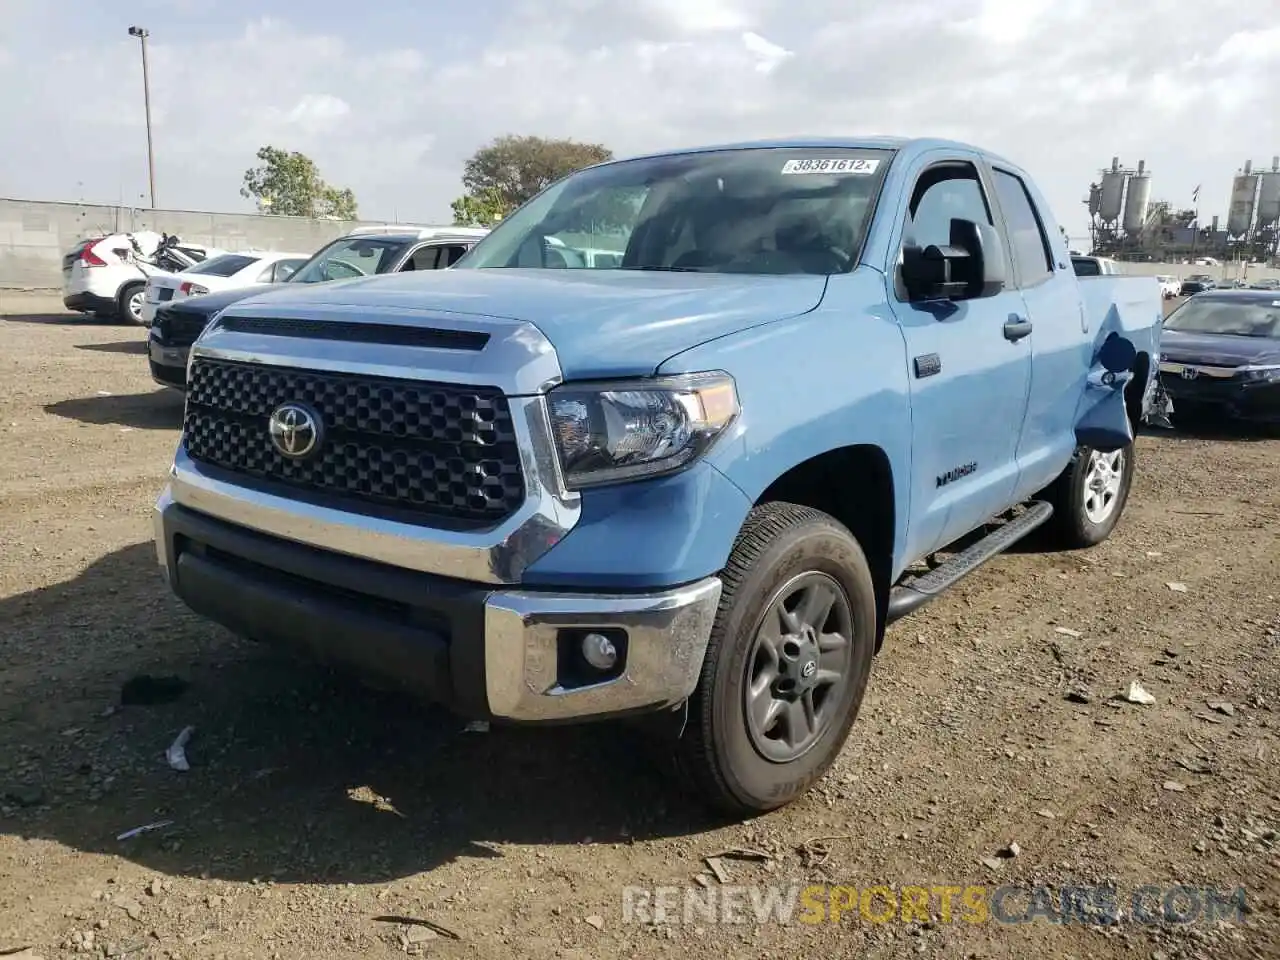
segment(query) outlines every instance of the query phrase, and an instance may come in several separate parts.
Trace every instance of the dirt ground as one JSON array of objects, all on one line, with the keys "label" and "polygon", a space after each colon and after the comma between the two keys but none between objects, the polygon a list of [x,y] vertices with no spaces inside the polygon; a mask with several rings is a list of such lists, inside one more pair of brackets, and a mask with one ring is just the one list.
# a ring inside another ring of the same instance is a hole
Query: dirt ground
[{"label": "dirt ground", "polygon": [[[995,560],[934,605],[891,629],[850,742],[829,777],[795,806],[746,824],[714,823],[686,798],[657,753],[617,726],[473,732],[434,710],[352,685],[239,640],[186,611],[163,586],[151,544],[151,511],[178,437],[182,399],[148,379],[141,329],[65,316],[54,299],[0,293],[0,905],[0,951],[144,958],[460,957],[1098,957],[1280,957],[1280,778],[1280,441],[1238,431],[1212,436],[1153,430],[1138,439],[1139,471],[1127,514],[1112,540],[1089,552],[1053,555],[1028,547]],[[676,886],[706,901],[725,890],[702,858],[730,848],[756,849],[768,858],[717,860],[731,885],[827,884],[1022,889],[1005,902],[1004,920],[1025,913],[1031,888],[1115,886],[1124,913],[1119,923],[973,922],[929,897],[930,920],[876,922],[885,901],[852,907],[839,923],[715,922],[678,906],[662,923],[624,914],[624,887]],[[1244,890],[1245,916],[1153,924],[1130,914],[1131,893],[1147,885]],[[177,676],[187,685],[166,702],[121,705],[123,685],[137,675]],[[171,770],[164,749],[190,724],[189,772]],[[1146,706],[1118,698],[1136,680],[1155,700]],[[160,820],[170,825],[121,841],[121,832]]]}]

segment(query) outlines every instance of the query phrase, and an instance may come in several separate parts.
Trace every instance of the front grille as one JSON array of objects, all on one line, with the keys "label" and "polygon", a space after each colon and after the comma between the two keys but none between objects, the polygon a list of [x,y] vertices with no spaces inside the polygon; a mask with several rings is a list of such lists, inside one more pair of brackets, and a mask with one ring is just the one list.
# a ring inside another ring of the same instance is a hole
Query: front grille
[{"label": "front grille", "polygon": [[1189,399],[1226,399],[1238,397],[1242,392],[1244,381],[1240,380],[1205,377],[1201,376],[1190,380],[1183,379],[1177,375],[1166,375],[1164,380],[1166,391],[1172,395],[1185,397]]},{"label": "front grille", "polygon": [[208,324],[209,316],[204,313],[191,313],[176,308],[166,307],[157,310],[154,324],[164,345],[181,347],[193,345]]},{"label": "front grille", "polygon": [[[506,518],[523,503],[525,493],[519,450],[507,400],[497,388],[439,384],[196,358],[190,368],[183,445],[194,460],[263,481],[282,484],[336,501],[335,506],[359,504],[405,511],[423,522],[438,519],[473,527],[492,525]],[[286,458],[272,443],[268,429],[269,416],[281,403],[303,403],[316,412],[324,433],[317,449],[306,459]]]}]

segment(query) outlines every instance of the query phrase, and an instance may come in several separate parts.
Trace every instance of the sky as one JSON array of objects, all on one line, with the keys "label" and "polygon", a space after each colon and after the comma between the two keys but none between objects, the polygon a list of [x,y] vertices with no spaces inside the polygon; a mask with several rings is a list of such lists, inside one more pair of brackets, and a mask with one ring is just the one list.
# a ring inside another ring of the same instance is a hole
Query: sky
[{"label": "sky", "polygon": [[620,157],[675,147],[798,135],[877,134],[958,138],[990,149],[1029,169],[1071,237],[1085,235],[1087,188],[1114,156],[1130,167],[1142,159],[1153,174],[1153,197],[1187,207],[1198,184],[1202,219],[1226,213],[1232,176],[1246,159],[1267,166],[1280,150],[1280,21],[1269,3],[1060,0],[481,0],[469,2],[310,0],[0,0],[0,137],[0,197],[146,205],[148,166],[139,42],[126,34],[132,23],[148,28],[158,206],[234,212],[253,208],[238,192],[258,148],[267,144],[308,154],[330,183],[354,189],[362,218],[448,223],[463,163],[478,147],[505,133],[532,134],[602,143]]}]

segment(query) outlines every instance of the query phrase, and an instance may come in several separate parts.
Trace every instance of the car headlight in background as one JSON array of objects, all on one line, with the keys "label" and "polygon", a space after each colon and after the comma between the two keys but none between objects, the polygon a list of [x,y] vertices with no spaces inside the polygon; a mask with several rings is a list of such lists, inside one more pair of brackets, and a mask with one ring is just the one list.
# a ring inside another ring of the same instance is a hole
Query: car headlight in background
[{"label": "car headlight in background", "polygon": [[572,489],[669,473],[700,457],[739,415],[740,407],[733,379],[725,373],[713,372],[661,378],[589,384],[567,384],[552,390],[548,397],[551,424],[567,486]]},{"label": "car headlight in background", "polygon": [[1245,365],[1237,368],[1237,372],[1244,375],[1246,379],[1254,381],[1280,381],[1280,364],[1259,364],[1257,365]]}]

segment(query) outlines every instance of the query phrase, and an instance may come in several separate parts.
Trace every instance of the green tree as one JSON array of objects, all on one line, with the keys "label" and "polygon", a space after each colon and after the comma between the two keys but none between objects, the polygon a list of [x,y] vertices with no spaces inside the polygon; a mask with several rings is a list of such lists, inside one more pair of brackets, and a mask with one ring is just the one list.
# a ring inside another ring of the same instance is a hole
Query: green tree
[{"label": "green tree", "polygon": [[261,165],[245,172],[241,195],[254,200],[261,212],[273,215],[354,220],[357,215],[356,198],[350,189],[331,186],[322,179],[315,162],[300,152],[291,152],[265,145],[256,152]]},{"label": "green tree", "polygon": [[498,203],[505,214],[525,202],[551,183],[581,168],[612,159],[612,151],[602,145],[580,142],[568,139],[550,139],[533,136],[506,135],[498,138],[477,150],[464,166],[462,181],[467,197],[486,203]]},{"label": "green tree", "polygon": [[487,191],[478,196],[469,194],[461,195],[451,203],[455,225],[466,226],[491,226],[496,221],[505,217],[509,210],[505,203],[492,191]]}]

